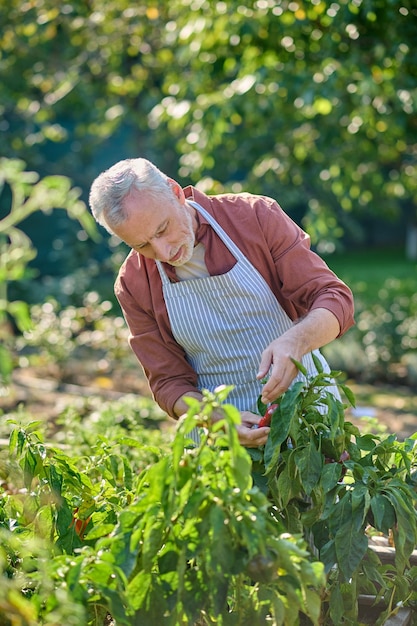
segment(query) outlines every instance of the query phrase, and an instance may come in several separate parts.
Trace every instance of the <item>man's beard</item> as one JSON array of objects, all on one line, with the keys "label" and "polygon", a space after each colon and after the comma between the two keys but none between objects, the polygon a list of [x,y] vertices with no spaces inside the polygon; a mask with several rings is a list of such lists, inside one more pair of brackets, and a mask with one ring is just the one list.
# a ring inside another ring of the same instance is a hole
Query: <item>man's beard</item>
[{"label": "man's beard", "polygon": [[187,224],[189,232],[185,241],[181,244],[180,248],[183,247],[184,249],[181,258],[177,261],[170,263],[173,267],[178,267],[187,263],[192,257],[195,244],[195,237],[193,229],[193,223],[191,215],[187,211]]}]

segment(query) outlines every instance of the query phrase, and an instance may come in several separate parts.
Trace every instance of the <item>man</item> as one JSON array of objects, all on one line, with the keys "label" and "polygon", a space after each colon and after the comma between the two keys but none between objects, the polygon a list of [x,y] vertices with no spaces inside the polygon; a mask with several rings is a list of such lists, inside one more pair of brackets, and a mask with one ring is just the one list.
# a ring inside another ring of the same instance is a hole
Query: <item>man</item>
[{"label": "man", "polygon": [[[90,190],[90,206],[96,221],[132,248],[121,268],[115,286],[115,292],[130,330],[130,343],[147,376],[155,400],[170,416],[177,418],[187,411],[186,396],[201,398],[201,389],[213,390],[220,385],[234,385],[228,400],[241,411],[242,423],[238,428],[239,440],[243,446],[255,447],[266,443],[269,427],[253,428],[260,419],[255,413],[258,395],[265,404],[275,400],[300,376],[291,359],[301,361],[313,376],[316,372],[311,352],[315,351],[328,372],[328,367],[318,349],[342,334],[353,324],[353,301],[351,291],[310,248],[309,238],[282,210],[272,198],[245,194],[229,194],[208,196],[192,187],[183,188],[146,159],[124,159],[98,176]],[[260,382],[268,375],[266,385]]]}]

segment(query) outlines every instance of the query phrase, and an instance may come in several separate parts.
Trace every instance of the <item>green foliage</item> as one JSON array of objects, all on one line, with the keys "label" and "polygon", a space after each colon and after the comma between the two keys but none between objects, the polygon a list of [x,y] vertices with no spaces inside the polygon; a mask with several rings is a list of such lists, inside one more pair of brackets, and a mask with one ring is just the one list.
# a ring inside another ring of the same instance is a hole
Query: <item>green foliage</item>
[{"label": "green foliage", "polygon": [[[8,584],[0,585],[0,606],[14,625],[68,623],[66,615],[71,613],[90,626],[103,625],[111,615],[116,624],[261,624],[268,620],[275,625],[312,624],[358,626],[358,594],[373,594],[386,606],[376,625],[393,612],[398,604],[415,603],[416,570],[407,563],[417,540],[415,436],[400,443],[394,435],[363,434],[343,417],[346,406],[325,391],[331,375],[322,373],[298,383],[278,400],[267,445],[256,451],[239,445],[235,426],[241,418],[236,408],[227,404],[228,387],[206,394],[202,403],[189,398],[189,409],[173,436],[170,431],[148,429],[163,417],[151,400],[127,398],[117,403],[107,403],[82,417],[69,407],[60,418],[54,444],[46,443],[41,422],[26,422],[21,414],[8,424],[11,429],[8,455],[1,454],[0,523],[2,537],[0,566]],[[371,533],[392,534],[395,545],[395,564],[382,565],[376,553],[367,546]],[[255,485],[250,473],[263,467],[264,491]],[[210,425],[211,410],[223,407],[224,420]],[[198,446],[188,435],[197,426],[201,435]],[[350,388],[340,385],[350,403],[355,403]]]},{"label": "green foliage", "polygon": [[[69,1],[62,12],[47,0],[25,3],[13,0],[0,6],[2,28],[0,66],[4,80],[1,102],[7,140],[4,145],[7,156],[24,158],[40,170],[53,167],[88,186],[96,172],[90,162],[109,136],[123,142],[122,152],[136,155],[137,147],[169,173],[200,184],[206,190],[245,189],[278,197],[288,211],[303,209],[307,229],[324,250],[345,231],[357,239],[364,235],[360,220],[365,209],[379,216],[416,218],[415,104],[416,78],[416,9],[412,0],[364,1],[266,3],[207,0],[199,3],[179,1],[131,4],[128,0]],[[56,163],[47,160],[53,145],[63,144]]]},{"label": "green foliage", "polygon": [[28,330],[31,325],[28,306],[24,301],[8,301],[7,286],[10,281],[21,281],[25,276],[28,264],[37,254],[29,237],[18,227],[24,219],[36,211],[48,213],[57,208],[65,209],[70,217],[78,220],[90,235],[94,237],[96,231],[92,218],[86,211],[84,203],[79,199],[80,191],[72,187],[69,179],[63,176],[48,176],[40,179],[36,172],[25,171],[25,164],[19,160],[10,160],[3,158],[0,162],[0,197],[6,186],[10,189],[11,199],[7,214],[0,221],[0,335],[3,341],[0,351],[0,383],[8,379],[13,366],[10,351],[10,338],[6,323],[8,316],[12,316],[14,322],[21,331]]},{"label": "green foliage", "polygon": [[417,300],[415,287],[417,276],[417,265],[406,259],[403,252],[394,248],[381,251],[371,250],[335,255],[327,259],[330,266],[352,289],[355,301],[355,313],[356,325],[343,337],[325,347],[323,351],[333,366],[342,369],[352,377],[363,382],[400,382],[413,388],[417,381],[417,359],[416,355],[417,341]]},{"label": "green foliage", "polygon": [[[392,278],[386,280],[378,295],[378,300],[366,309],[358,309],[357,320],[357,325],[352,334],[356,335],[363,348],[365,358],[369,365],[363,376],[363,380],[394,380],[400,375],[412,384],[416,381],[411,372],[407,373],[407,358],[416,352],[417,344],[417,295],[414,288],[415,282],[412,278],[408,282]],[[406,369],[406,373],[401,372],[401,368]]]},{"label": "green foliage", "polygon": [[320,564],[309,563],[301,542],[289,536],[282,536],[282,527],[270,510],[269,502],[252,484],[250,476],[250,458],[238,442],[235,426],[240,417],[234,407],[225,406],[225,421],[203,432],[200,445],[187,450],[188,433],[196,424],[196,416],[201,426],[207,426],[212,404],[222,398],[208,398],[208,403],[202,412],[199,402],[192,402],[188,416],[181,426],[174,442],[171,458],[164,458],[142,477],[138,501],[125,516],[121,517],[113,545],[116,555],[123,555],[127,545],[138,551],[136,561],[128,564],[125,574],[128,578],[128,596],[136,610],[134,623],[146,624],[165,623],[169,624],[192,623],[203,615],[203,623],[242,624],[252,620],[260,623],[272,614],[272,623],[297,623],[299,612],[306,612],[316,624],[319,610]]},{"label": "green foliage", "polygon": [[[319,555],[328,575],[328,603],[329,618],[338,624],[357,624],[359,593],[368,593],[385,597],[387,609],[384,617],[392,611],[394,598],[398,601],[407,600],[412,593],[413,583],[404,586],[399,582],[407,570],[413,579],[414,573],[410,573],[408,560],[417,542],[417,527],[415,470],[417,463],[416,436],[399,443],[394,435],[383,437],[372,434],[362,435],[357,427],[344,419],[345,405],[325,390],[337,373],[326,374],[321,372],[316,376],[296,384],[278,400],[279,404],[273,414],[269,439],[263,450],[263,456],[268,492],[290,532],[307,532]],[[392,532],[395,544],[395,565],[383,571],[379,559],[368,549],[368,535],[371,528],[386,535]],[[354,398],[349,388],[340,385],[349,402],[354,404]]]},{"label": "green foliage", "polygon": [[[207,395],[203,404],[191,400],[188,415],[179,427],[174,438],[153,446],[144,432],[131,418],[127,435],[126,423],[117,425],[108,408],[100,417],[83,424],[74,421],[70,455],[63,447],[45,443],[40,423],[12,424],[8,457],[3,467],[0,506],[2,541],[0,564],[8,585],[0,585],[0,603],[6,616],[16,626],[59,623],[102,625],[110,613],[116,624],[193,624],[198,618],[201,624],[243,624],[248,623],[297,624],[301,614],[308,615],[312,624],[318,624],[324,579],[323,565],[311,558],[301,537],[286,534],[268,499],[251,484],[249,455],[239,444],[235,427],[240,418],[236,408],[225,405],[224,420],[209,429],[210,413],[228,395],[226,389]],[[197,423],[201,429],[201,444],[193,446],[188,434]],[[68,414],[62,422],[69,424]]]},{"label": "green foliage", "polygon": [[[0,17],[2,24],[0,67],[5,80],[2,96],[2,112],[7,125],[8,139],[7,156],[18,156],[31,163],[39,170],[66,171],[70,177],[87,185],[91,178],[90,161],[94,150],[115,133],[122,122],[135,122],[135,133],[145,135],[147,131],[147,113],[161,97],[160,83],[167,58],[168,46],[164,41],[165,21],[154,17],[153,11],[141,4],[132,6],[128,0],[96,1],[70,0],[62,11],[48,0],[40,0],[34,4],[13,0],[0,6]],[[59,154],[57,163],[52,155]],[[160,12],[155,8],[157,18]]]},{"label": "green foliage", "polygon": [[[0,623],[4,626],[37,626],[41,623],[48,626],[63,624],[70,626],[79,626],[86,623],[86,612],[82,604],[76,600],[63,579],[64,569],[56,575],[56,584],[53,580],[50,572],[58,568],[58,559],[51,561],[51,546],[42,536],[36,537],[33,533],[12,531],[4,527],[3,516],[0,522],[0,573],[1,577],[0,596]],[[4,514],[2,508],[0,515]]]},{"label": "green foliage", "polygon": [[[0,603],[3,615],[10,619],[15,615],[13,624],[52,624],[103,624],[108,611],[108,603],[115,587],[123,597],[123,583],[116,579],[117,569],[109,564],[109,559],[94,548],[98,539],[114,530],[118,514],[132,502],[139,474],[168,450],[170,439],[158,431],[149,431],[149,422],[157,426],[162,415],[152,401],[138,398],[135,403],[128,400],[112,405],[101,405],[83,419],[68,408],[61,417],[61,428],[53,445],[45,442],[41,422],[26,422],[28,418],[20,414],[12,421],[8,456],[1,455],[0,520],[4,558],[1,570],[9,581],[6,586],[0,585]],[[23,564],[30,559],[32,566],[28,570]],[[114,616],[118,617],[120,611],[115,610]]]},{"label": "green foliage", "polygon": [[69,306],[62,308],[52,297],[42,304],[30,306],[31,327],[16,339],[16,352],[22,364],[28,364],[42,368],[49,364],[54,364],[60,367],[64,376],[73,363],[79,372],[88,367],[90,379],[106,371],[111,362],[123,360],[124,367],[128,369],[130,360],[137,367],[137,363],[128,344],[128,331],[122,317],[111,316],[112,302],[99,300],[99,295],[95,292],[84,293],[82,307]]}]

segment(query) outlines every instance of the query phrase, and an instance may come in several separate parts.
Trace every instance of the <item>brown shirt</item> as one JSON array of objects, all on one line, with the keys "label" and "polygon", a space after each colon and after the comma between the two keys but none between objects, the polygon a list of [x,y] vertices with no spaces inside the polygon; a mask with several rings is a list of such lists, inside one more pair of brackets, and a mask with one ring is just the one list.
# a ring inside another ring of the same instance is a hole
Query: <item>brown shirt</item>
[{"label": "brown shirt", "polygon": [[[184,189],[186,198],[196,201],[211,214],[265,279],[277,299],[290,318],[295,321],[317,307],[330,310],[339,321],[341,335],[353,325],[353,298],[350,289],[330,270],[322,259],[310,249],[309,236],[293,222],[273,199],[249,194],[227,194],[209,197],[190,186]],[[115,285],[115,292],[130,330],[130,343],[147,376],[154,398],[164,411],[173,416],[173,406],[181,396],[196,390],[197,376],[187,361],[183,348],[173,338],[163,297],[161,279],[155,262],[132,250],[121,267]],[[211,276],[227,272],[235,264],[235,259],[203,216],[197,215],[199,223],[195,239],[204,245],[206,266]],[[173,266],[163,264],[170,280],[178,280]]]}]

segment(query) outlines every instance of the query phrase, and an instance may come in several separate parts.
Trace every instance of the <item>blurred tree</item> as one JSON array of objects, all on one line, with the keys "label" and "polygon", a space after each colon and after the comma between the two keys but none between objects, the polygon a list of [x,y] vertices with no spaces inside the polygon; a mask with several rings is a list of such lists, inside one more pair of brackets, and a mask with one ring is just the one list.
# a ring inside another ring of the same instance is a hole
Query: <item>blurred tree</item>
[{"label": "blurred tree", "polygon": [[70,180],[63,176],[48,176],[40,179],[36,172],[26,171],[24,161],[0,158],[0,199],[6,190],[9,190],[7,212],[0,220],[0,387],[9,377],[13,367],[12,350],[13,322],[20,331],[28,330],[31,323],[27,302],[9,298],[8,285],[11,281],[22,281],[28,270],[28,264],[37,254],[30,238],[20,229],[21,222],[32,213],[39,211],[49,213],[55,208],[65,209],[70,218],[78,220],[89,235],[95,240],[97,233],[94,220],[86,210],[85,204],[79,199],[80,190],[72,187]]},{"label": "blurred tree", "polygon": [[0,68],[3,84],[0,98],[2,150],[6,156],[23,158],[35,170],[67,174],[86,190],[97,172],[122,157],[142,154],[155,161],[162,169],[210,192],[245,189],[275,196],[287,211],[299,217],[322,253],[333,248],[337,239],[347,234],[352,241],[364,239],[364,225],[371,215],[401,220],[414,228],[417,218],[417,50],[415,44],[417,9],[413,0],[289,0],[224,1],[210,0],[154,0],[136,4],[126,0],[69,0],[58,7],[53,0],[0,0]]},{"label": "blurred tree", "polygon": [[[243,188],[281,198],[285,208],[290,210],[308,203],[303,224],[324,252],[327,244],[347,231],[356,239],[361,237],[361,216],[371,213],[385,217],[405,217],[410,224],[415,223],[417,214],[417,50],[414,42],[417,29],[417,8],[414,2],[391,0],[342,0],[330,3],[318,1],[275,2],[268,0],[250,3],[203,2],[193,20],[187,11],[170,23],[172,48],[182,53],[175,56],[182,66],[180,74],[175,64],[167,68],[164,85],[168,94],[151,113],[150,120],[154,128],[166,125],[171,137],[176,137],[182,176],[203,181],[208,189]],[[197,5],[190,0],[190,8]]]}]

